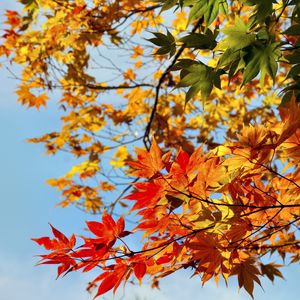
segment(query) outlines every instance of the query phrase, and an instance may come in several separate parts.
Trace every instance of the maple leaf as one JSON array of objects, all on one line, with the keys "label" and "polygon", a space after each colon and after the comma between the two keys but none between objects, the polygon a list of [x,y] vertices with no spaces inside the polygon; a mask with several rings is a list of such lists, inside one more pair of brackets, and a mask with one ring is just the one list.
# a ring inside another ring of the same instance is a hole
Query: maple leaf
[{"label": "maple leaf", "polygon": [[267,264],[261,264],[261,272],[262,274],[266,274],[269,279],[273,282],[275,277],[276,276],[282,278],[284,278],[282,274],[278,269],[278,267],[282,267],[282,266],[277,264],[271,263]]},{"label": "maple leaf", "polygon": [[134,53],[131,55],[132,58],[135,59],[140,56],[143,55],[144,51],[144,49],[140,46],[139,45],[134,47],[133,48]]},{"label": "maple leaf", "polygon": [[16,93],[20,96],[19,97],[18,101],[20,101],[23,105],[27,105],[30,107],[35,107],[38,109],[42,106],[46,106],[46,102],[48,99],[49,98],[47,94],[44,93],[39,95],[40,96],[36,96],[30,91],[30,87],[28,86],[20,86]]},{"label": "maple leaf", "polygon": [[163,195],[165,193],[164,188],[164,186],[158,183],[138,183],[134,184],[134,186],[137,190],[138,191],[132,193],[124,198],[125,199],[131,200],[135,200],[137,201],[133,207],[132,206],[132,210],[138,209],[146,207],[151,207],[156,205],[158,201]]},{"label": "maple leaf", "polygon": [[111,216],[104,212],[102,216],[102,223],[94,221],[86,222],[88,228],[93,234],[97,236],[96,240],[97,244],[101,244],[103,243],[111,247],[115,242],[117,238],[123,236],[124,234],[125,225],[123,217],[120,217],[116,223]]},{"label": "maple leaf", "polygon": [[103,278],[104,278],[99,287],[97,293],[94,298],[95,298],[103,294],[112,289],[113,289],[116,284],[118,280],[118,278],[114,273],[108,272],[110,273],[104,273],[102,274]]},{"label": "maple leaf", "polygon": [[74,268],[76,270],[76,262],[69,254],[75,246],[76,242],[75,236],[73,234],[69,239],[62,233],[50,224],[53,234],[55,238],[51,240],[49,237],[35,238],[31,239],[40,245],[44,246],[45,250],[53,251],[46,255],[40,255],[41,259],[40,264],[59,264],[57,271],[57,278],[64,273],[68,272]]},{"label": "maple leaf", "polygon": [[14,28],[15,28],[19,26],[21,22],[20,16],[17,11],[7,10],[6,11],[4,15],[8,18],[7,19],[6,23],[11,25],[13,29]]},{"label": "maple leaf", "polygon": [[[220,268],[224,258],[218,242],[215,236],[211,236],[207,234],[198,233],[195,239],[193,239],[186,244],[188,248],[192,249],[193,260],[200,260],[199,264],[198,269],[205,272],[208,275],[213,274],[217,274]],[[210,278],[207,276],[203,278],[203,283]]]},{"label": "maple leaf", "polygon": [[74,235],[72,235],[69,240],[63,233],[62,233],[50,224],[51,229],[53,234],[55,238],[51,240],[49,237],[35,238],[31,239],[40,245],[44,246],[46,250],[58,250],[56,251],[64,250],[68,251],[74,247],[76,242],[76,239]]},{"label": "maple leaf", "polygon": [[118,148],[118,149],[115,153],[113,157],[113,160],[109,162],[114,168],[118,168],[122,167],[126,165],[126,161],[128,158],[128,150],[126,146],[122,146]]},{"label": "maple leaf", "polygon": [[244,287],[251,297],[253,298],[254,282],[259,283],[257,284],[261,285],[258,275],[262,275],[258,269],[253,261],[254,260],[249,259],[247,260],[240,263],[242,264],[235,265],[231,271],[232,276],[233,275],[237,275],[238,276],[239,288]]},{"label": "maple leaf", "polygon": [[46,107],[46,102],[49,98],[47,94],[43,93],[45,94],[41,94],[36,97],[35,96],[34,102],[34,106],[38,109],[42,106]]},{"label": "maple leaf", "polygon": [[135,80],[136,76],[136,75],[133,71],[132,69],[128,69],[124,74],[124,79],[127,80],[131,81]]},{"label": "maple leaf", "polygon": [[141,282],[142,278],[143,278],[146,272],[147,268],[146,264],[143,262],[138,263],[134,264],[133,270],[135,275],[140,282]]},{"label": "maple leaf", "polygon": [[115,186],[107,182],[100,182],[100,186],[101,190],[106,191],[111,191],[115,190]]},{"label": "maple leaf", "polygon": [[153,138],[153,141],[149,152],[145,150],[141,149],[136,149],[137,155],[137,161],[128,162],[129,166],[134,170],[130,173],[135,176],[139,177],[150,178],[157,174],[158,173],[165,167],[165,163],[162,159],[162,153],[155,140]]},{"label": "maple leaf", "polygon": [[300,107],[299,105],[294,98],[292,100],[283,107],[280,108],[280,113],[282,120],[284,123],[281,130],[280,136],[277,142],[277,145],[281,144],[284,141],[297,131],[296,130],[300,127],[300,116],[299,118],[300,112]]},{"label": "maple leaf", "polygon": [[225,174],[225,169],[220,163],[219,158],[210,158],[199,167],[198,172],[199,172],[195,181],[192,187],[190,187],[190,191],[200,197],[205,198],[209,195],[211,191],[219,189],[223,185],[222,181],[224,180]]},{"label": "maple leaf", "polygon": [[52,248],[52,242],[50,238],[48,237],[42,237],[40,238],[32,238],[31,240],[35,241],[37,243],[41,246],[42,246],[47,250],[51,250]]}]

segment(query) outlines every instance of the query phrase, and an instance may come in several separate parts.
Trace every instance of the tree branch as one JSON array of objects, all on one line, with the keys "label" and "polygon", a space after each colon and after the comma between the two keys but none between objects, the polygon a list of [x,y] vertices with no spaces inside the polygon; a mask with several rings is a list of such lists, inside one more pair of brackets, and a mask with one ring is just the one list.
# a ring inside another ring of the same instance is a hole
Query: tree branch
[{"label": "tree branch", "polygon": [[[149,152],[151,146],[150,133],[151,127],[156,113],[159,100],[160,89],[165,79],[170,72],[172,68],[176,63],[182,54],[187,45],[183,44],[179,49],[170,65],[169,65],[161,76],[156,87],[156,92],[154,104],[151,113],[149,121],[146,127],[144,136],[143,141],[146,148]],[[192,30],[193,34],[203,22],[205,18],[201,17],[198,21]]]}]

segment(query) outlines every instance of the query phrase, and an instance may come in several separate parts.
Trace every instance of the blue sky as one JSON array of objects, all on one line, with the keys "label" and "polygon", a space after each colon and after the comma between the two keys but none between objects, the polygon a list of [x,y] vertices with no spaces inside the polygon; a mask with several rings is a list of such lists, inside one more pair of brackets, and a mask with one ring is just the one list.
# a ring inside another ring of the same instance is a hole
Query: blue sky
[{"label": "blue sky", "polygon": [[[0,300],[52,300],[56,299],[73,300],[88,300],[93,298],[85,290],[86,285],[93,275],[71,274],[59,280],[55,280],[56,271],[54,267],[48,266],[34,267],[38,259],[34,256],[42,251],[29,238],[46,235],[50,233],[48,222],[68,233],[81,231],[84,225],[84,220],[92,218],[74,208],[63,209],[54,206],[58,201],[58,194],[50,187],[45,184],[46,180],[60,175],[68,171],[72,163],[72,158],[65,154],[55,157],[46,156],[42,147],[25,142],[26,138],[37,136],[60,125],[54,104],[50,104],[47,110],[43,109],[39,111],[26,109],[16,102],[14,91],[18,82],[9,78],[10,74],[5,69],[1,69],[0,78],[1,85],[0,94],[0,128],[1,136],[0,159],[1,214],[0,223],[1,244],[0,251]],[[146,283],[141,287],[128,285],[125,290],[121,290],[114,299],[135,300],[135,296],[139,296],[139,300],[159,300],[206,299],[232,300],[251,299],[243,292],[237,293],[236,282],[229,289],[222,286],[217,288],[213,283],[209,283],[202,288],[199,278],[189,279],[190,272],[182,272],[161,281],[161,291],[152,291]],[[276,280],[274,285],[267,281],[263,281],[264,292],[257,286],[255,290],[256,300],[263,300],[267,299],[280,300],[284,298],[295,299],[299,297],[298,278],[300,274],[298,264],[285,269],[284,275],[286,280]],[[13,1],[5,1],[0,2],[1,15],[4,7],[13,9]],[[101,299],[113,299],[111,295]]]}]

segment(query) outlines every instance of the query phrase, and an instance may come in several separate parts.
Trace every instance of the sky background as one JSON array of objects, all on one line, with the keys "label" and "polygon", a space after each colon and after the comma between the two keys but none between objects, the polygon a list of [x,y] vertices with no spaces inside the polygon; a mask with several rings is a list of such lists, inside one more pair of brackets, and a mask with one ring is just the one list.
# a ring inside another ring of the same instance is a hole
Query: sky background
[{"label": "sky background", "polygon": [[[59,127],[59,121],[54,100],[47,108],[40,111],[27,109],[16,102],[15,90],[18,82],[14,80],[6,69],[0,69],[0,134],[1,138],[0,157],[0,177],[1,201],[0,234],[1,238],[0,255],[0,300],[54,300],[58,299],[71,300],[89,300],[93,297],[85,291],[85,287],[95,274],[72,273],[63,278],[56,280],[56,268],[51,266],[34,266],[38,259],[35,255],[40,254],[42,249],[34,244],[29,238],[50,235],[49,223],[68,234],[81,232],[85,221],[98,218],[87,215],[72,207],[65,209],[54,206],[59,200],[59,196],[54,189],[44,184],[47,179],[57,177],[67,172],[71,168],[73,162],[71,157],[65,154],[53,157],[45,156],[42,146],[27,143],[24,139],[38,136],[48,131]],[[251,299],[244,291],[238,292],[236,280],[231,281],[230,289],[221,284],[217,289],[213,282],[208,283],[202,288],[199,278],[190,279],[191,272],[185,271],[169,277],[160,282],[161,291],[151,290],[147,283],[141,287],[128,284],[124,290],[120,289],[114,299],[133,300],[180,300],[184,299],[227,300],[234,300]],[[283,271],[286,280],[276,279],[274,285],[263,279],[262,284],[264,291],[257,285],[254,294],[256,300],[265,300],[299,299],[299,282],[300,270],[299,265],[288,266]],[[14,1],[0,1],[1,16],[3,12],[3,8],[14,9]],[[111,294],[98,299],[113,299]]]}]

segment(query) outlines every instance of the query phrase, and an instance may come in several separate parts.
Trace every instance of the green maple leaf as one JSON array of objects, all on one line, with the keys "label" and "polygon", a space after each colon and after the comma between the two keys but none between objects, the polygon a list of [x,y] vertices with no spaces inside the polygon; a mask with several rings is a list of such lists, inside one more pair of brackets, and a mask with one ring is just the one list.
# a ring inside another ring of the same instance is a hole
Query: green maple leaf
[{"label": "green maple leaf", "polygon": [[229,47],[236,50],[241,49],[242,49],[254,43],[256,38],[256,34],[249,32],[250,27],[249,25],[244,23],[239,17],[236,17],[235,22],[235,24],[224,29],[222,31],[227,37],[222,43],[227,46],[231,46]]},{"label": "green maple leaf", "polygon": [[278,67],[277,61],[281,54],[279,47],[279,43],[274,43],[264,46],[260,45],[252,48],[249,57],[244,58],[247,60],[246,65],[243,76],[243,81],[242,85],[243,85],[249,82],[254,78],[260,73],[260,83],[262,87],[264,85],[264,81],[266,74],[270,75],[274,81],[277,71]]},{"label": "green maple leaf", "polygon": [[202,17],[203,17],[207,27],[212,24],[212,23],[217,17],[219,13],[227,13],[228,11],[228,5],[226,0],[197,0],[195,1],[184,1],[184,6],[193,5],[193,7],[191,8],[188,20],[188,24],[189,24],[193,21]]}]

